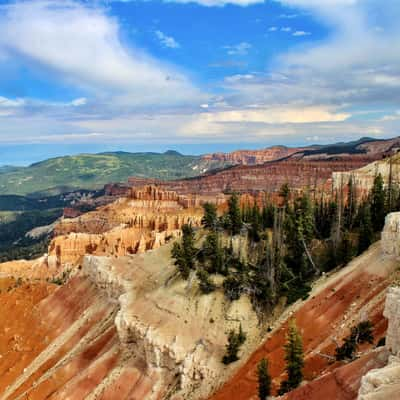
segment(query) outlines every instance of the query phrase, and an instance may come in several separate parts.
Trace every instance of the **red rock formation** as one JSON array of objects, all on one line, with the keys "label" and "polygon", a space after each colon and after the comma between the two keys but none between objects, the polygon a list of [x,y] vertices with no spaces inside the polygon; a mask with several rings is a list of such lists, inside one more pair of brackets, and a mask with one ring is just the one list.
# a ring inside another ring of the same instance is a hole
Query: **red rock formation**
[{"label": "red rock formation", "polygon": [[114,323],[116,308],[92,283],[82,278],[73,278],[64,286],[56,290],[54,285],[41,282],[25,284],[0,294],[0,325],[7,328],[0,331],[0,397],[9,400],[26,399],[35,400],[68,398],[78,400],[93,398],[100,399],[142,399],[155,389],[155,396],[163,397],[163,390],[168,386],[154,387],[158,379],[155,373],[151,375],[146,373],[145,366],[126,355],[121,347]]},{"label": "red rock formation", "polygon": [[[175,191],[180,194],[186,194],[193,193],[203,195],[214,195],[224,192],[239,192],[244,193],[249,192],[266,191],[270,193],[277,192],[283,184],[288,183],[292,189],[301,191],[308,186],[311,190],[315,187],[319,190],[325,189],[330,189],[332,172],[335,171],[347,171],[366,164],[370,161],[365,158],[359,158],[355,159],[349,158],[344,160],[332,161],[290,161],[272,162],[261,165],[251,166],[239,166],[208,174],[193,178],[166,182],[156,181],[157,185],[163,189]],[[137,178],[129,178],[129,184],[135,188],[138,183]]]},{"label": "red rock formation", "polygon": [[[305,380],[312,380],[339,367],[340,363],[331,364],[327,358],[318,354],[334,355],[335,342],[339,342],[348,334],[350,327],[358,323],[361,318],[367,318],[371,320],[374,326],[374,333],[375,341],[384,336],[387,328],[387,322],[382,315],[385,297],[385,291],[392,281],[392,275],[396,268],[396,259],[382,257],[381,249],[379,244],[375,244],[367,253],[355,260],[332,280],[329,285],[325,285],[293,315],[302,334],[305,352]],[[256,399],[257,387],[256,368],[260,360],[265,356],[269,361],[270,370],[275,390],[279,385],[280,381],[284,379],[284,346],[287,327],[286,323],[273,332],[265,342],[224,386],[211,397],[212,400],[243,400]],[[346,399],[355,399],[358,390],[360,378],[367,369],[363,368],[350,379],[353,383],[352,393]],[[305,399],[302,394],[298,397],[290,397],[291,400]],[[339,397],[323,397],[330,400],[343,399]],[[318,397],[309,397],[316,400]]]},{"label": "red rock formation", "polygon": [[[204,155],[203,159],[210,161],[218,161],[228,163],[244,165],[253,165],[262,164],[266,162],[275,160],[287,157],[297,152],[304,150],[304,148],[291,148],[284,146],[275,146],[267,148],[258,150],[238,150],[233,152],[227,153],[215,153]],[[309,147],[308,149],[313,149],[313,147]]]},{"label": "red rock formation", "polygon": [[185,224],[190,224],[195,227],[201,224],[202,213],[201,200],[194,197],[179,196],[176,192],[163,190],[154,186],[147,186],[143,188],[130,189],[129,197],[119,199],[94,211],[83,214],[76,218],[61,220],[54,230],[54,238],[49,247],[49,260],[52,265],[60,265],[65,264],[74,265],[79,264],[85,254],[120,256],[143,252],[147,250],[156,248],[166,243],[169,239],[179,236],[181,227]]}]

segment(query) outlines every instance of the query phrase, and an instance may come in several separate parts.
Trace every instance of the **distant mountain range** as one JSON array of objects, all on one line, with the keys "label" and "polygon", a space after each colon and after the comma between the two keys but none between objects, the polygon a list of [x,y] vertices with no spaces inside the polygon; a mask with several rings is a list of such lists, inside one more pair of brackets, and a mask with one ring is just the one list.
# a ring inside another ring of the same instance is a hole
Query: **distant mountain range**
[{"label": "distant mountain range", "polygon": [[174,151],[168,151],[164,153],[138,153],[116,152],[58,157],[35,163],[27,167],[0,167],[0,195],[10,194],[27,195],[37,197],[54,195],[80,189],[93,189],[98,188],[110,182],[126,181],[128,177],[133,175],[145,178],[155,178],[168,180],[195,176],[214,168],[224,167],[227,163],[216,160],[206,160],[199,156],[186,156]]},{"label": "distant mountain range", "polygon": [[257,150],[240,150],[229,153],[216,153],[199,156],[183,155],[175,151],[168,151],[164,153],[130,153],[121,151],[93,154],[86,154],[53,158],[24,167],[0,166],[0,195],[7,195],[12,194],[35,197],[50,196],[81,189],[97,189],[110,182],[125,182],[129,177],[150,178],[165,180],[173,180],[194,177],[236,165],[259,165],[267,162],[287,159],[294,160],[326,160],[340,157],[363,156],[370,157],[375,159],[396,147],[400,147],[400,138],[381,140],[370,138],[362,138],[357,141],[327,145],[315,145],[304,147],[292,148],[284,146],[278,146]]}]

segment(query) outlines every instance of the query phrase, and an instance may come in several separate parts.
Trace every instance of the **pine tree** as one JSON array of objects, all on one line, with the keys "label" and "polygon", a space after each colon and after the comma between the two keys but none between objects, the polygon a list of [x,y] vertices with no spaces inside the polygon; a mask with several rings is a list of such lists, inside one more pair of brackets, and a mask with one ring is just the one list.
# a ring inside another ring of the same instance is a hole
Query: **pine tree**
[{"label": "pine tree", "polygon": [[343,233],[341,242],[339,248],[339,262],[345,265],[346,264],[350,262],[353,257],[354,253],[352,241],[351,240],[349,231],[345,230]]},{"label": "pine tree", "polygon": [[191,270],[194,269],[195,263],[195,258],[197,250],[194,245],[194,232],[191,226],[186,224],[182,228],[182,243],[174,243],[171,253],[172,257],[175,259],[175,263],[183,279],[187,279],[189,276]]},{"label": "pine tree", "polygon": [[254,205],[251,211],[250,218],[251,228],[250,226],[249,235],[251,241],[256,243],[260,241],[261,237],[260,236],[261,223],[260,225],[261,217],[260,212],[258,207],[256,203],[254,203]]},{"label": "pine tree", "polygon": [[233,194],[228,201],[228,214],[231,233],[232,235],[236,235],[239,234],[242,227],[242,220],[239,203],[239,199],[237,195]]},{"label": "pine tree", "polygon": [[226,273],[224,259],[223,249],[221,248],[219,236],[217,232],[211,231],[207,236],[203,244],[202,249],[202,255],[207,263],[208,265],[208,272],[213,273],[222,273],[222,274]]},{"label": "pine tree", "polygon": [[366,250],[372,244],[373,240],[373,228],[371,218],[371,214],[369,205],[364,205],[362,210],[360,214],[360,227],[359,231],[358,250],[358,254],[360,254]]},{"label": "pine tree", "polygon": [[348,189],[347,202],[344,211],[344,223],[345,227],[351,230],[354,220],[357,208],[357,204],[356,193],[355,185],[353,181],[353,176],[351,176],[348,183]]},{"label": "pine tree", "polygon": [[298,387],[302,381],[303,377],[304,358],[303,351],[303,345],[301,336],[298,330],[294,320],[292,320],[289,325],[288,333],[287,337],[287,341],[285,345],[285,358],[286,364],[287,380],[283,381],[280,388],[279,393],[283,394]]},{"label": "pine tree", "polygon": [[345,338],[343,344],[339,347],[337,347],[335,355],[337,360],[354,359],[356,353],[358,348],[359,344],[368,343],[372,344],[374,339],[373,332],[373,327],[372,323],[368,320],[359,323],[357,326],[353,326],[351,329],[350,335]]},{"label": "pine tree", "polygon": [[215,284],[211,281],[209,275],[207,271],[203,269],[198,269],[197,272],[197,276],[199,280],[199,287],[202,293],[204,294],[208,294],[214,291],[216,288]]},{"label": "pine tree", "polygon": [[383,179],[381,174],[379,174],[375,177],[373,187],[371,191],[371,214],[372,226],[375,232],[381,231],[384,225],[385,213],[385,192],[383,184]]},{"label": "pine tree", "polygon": [[216,229],[218,220],[217,213],[217,208],[215,204],[211,203],[205,203],[203,206],[204,211],[204,215],[202,219],[202,224],[205,228],[209,229],[214,230]]},{"label": "pine tree", "polygon": [[271,391],[271,378],[268,372],[268,362],[264,357],[260,362],[257,367],[258,385],[258,391],[259,399],[262,400],[266,400],[269,395],[270,395]]},{"label": "pine tree", "polygon": [[290,194],[290,189],[288,183],[286,183],[282,185],[279,193],[280,196],[283,200],[283,206],[287,208],[289,206]]},{"label": "pine tree", "polygon": [[245,342],[246,338],[245,334],[242,330],[241,326],[240,325],[239,333],[237,333],[233,330],[230,331],[228,335],[228,342],[226,346],[226,352],[222,360],[223,364],[229,364],[238,360],[239,359],[238,355],[241,345]]}]

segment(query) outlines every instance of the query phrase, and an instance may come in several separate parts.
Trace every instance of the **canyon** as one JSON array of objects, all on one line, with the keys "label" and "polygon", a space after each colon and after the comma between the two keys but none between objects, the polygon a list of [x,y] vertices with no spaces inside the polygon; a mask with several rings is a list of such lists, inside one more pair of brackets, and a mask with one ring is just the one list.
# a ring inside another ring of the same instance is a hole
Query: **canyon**
[{"label": "canyon", "polygon": [[[388,214],[380,240],[342,269],[324,274],[315,282],[308,298],[286,307],[278,303],[265,320],[260,321],[247,295],[234,302],[228,301],[220,289],[203,296],[195,279],[183,280],[179,278],[170,251],[184,224],[200,227],[203,215],[202,204],[213,201],[219,210],[226,208],[227,196],[214,188],[236,188],[243,192],[242,202],[255,201],[248,189],[252,175],[254,192],[260,192],[265,181],[276,192],[288,176],[283,166],[290,166],[290,174],[297,190],[304,188],[304,182],[314,177],[314,187],[321,191],[332,186],[331,171],[336,168],[345,171],[367,161],[361,155],[356,162],[345,159],[334,161],[285,161],[252,166],[241,166],[215,173],[219,180],[205,184],[194,183],[197,179],[163,183],[131,179],[128,185],[109,186],[109,201],[86,213],[66,215],[54,227],[54,236],[45,255],[35,260],[21,260],[0,264],[0,365],[0,399],[135,399],[198,400],[257,399],[256,367],[263,357],[268,358],[274,394],[285,376],[283,347],[289,320],[295,319],[303,338],[305,353],[305,379],[301,387],[283,396],[285,400],[316,400],[321,398],[372,400],[383,399],[398,389],[399,315],[399,292],[392,284],[399,283],[400,213]],[[341,342],[352,326],[366,319],[373,323],[374,343],[361,346],[355,361],[344,363],[333,360],[336,344]],[[221,363],[228,332],[241,326],[245,329],[247,340],[240,353],[240,360],[228,366]],[[238,237],[231,243],[234,250],[244,248],[243,238]],[[385,337],[386,345],[377,347],[377,343]],[[367,175],[376,170],[373,166],[368,166]]]}]

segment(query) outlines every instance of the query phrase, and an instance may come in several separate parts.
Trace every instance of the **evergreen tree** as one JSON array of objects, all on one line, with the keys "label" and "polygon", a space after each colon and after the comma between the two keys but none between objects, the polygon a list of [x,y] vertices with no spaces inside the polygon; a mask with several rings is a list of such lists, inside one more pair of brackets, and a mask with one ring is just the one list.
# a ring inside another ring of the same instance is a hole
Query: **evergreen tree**
[{"label": "evergreen tree", "polygon": [[232,235],[236,235],[239,234],[242,227],[242,220],[239,203],[239,199],[237,195],[235,194],[234,194],[229,198],[228,203],[228,213],[230,229]]},{"label": "evergreen tree", "polygon": [[208,294],[214,291],[216,288],[215,284],[210,280],[210,278],[209,274],[206,270],[202,269],[198,269],[197,272],[197,276],[199,280],[199,287],[200,289],[203,294]]},{"label": "evergreen tree", "polygon": [[239,333],[237,333],[233,330],[230,331],[228,335],[228,342],[226,346],[226,352],[222,360],[223,364],[229,364],[238,360],[239,359],[238,354],[239,351],[241,346],[245,341],[246,340],[246,336],[240,327]]},{"label": "evergreen tree", "polygon": [[221,248],[219,236],[217,232],[211,231],[207,236],[202,246],[202,255],[207,265],[208,272],[213,273],[226,273],[225,269],[224,256],[223,249]]},{"label": "evergreen tree", "polygon": [[371,217],[373,230],[376,232],[383,230],[385,215],[385,192],[384,188],[382,175],[379,174],[375,177],[373,187],[371,191]]},{"label": "evergreen tree", "polygon": [[336,348],[336,352],[335,355],[337,360],[354,359],[356,353],[358,348],[359,344],[368,343],[372,344],[374,339],[373,334],[373,324],[368,320],[360,322],[357,326],[352,327],[351,330],[350,335],[345,338],[342,346]]},{"label": "evergreen tree", "polygon": [[258,387],[258,391],[259,399],[262,400],[266,400],[269,395],[270,395],[271,391],[271,378],[268,372],[268,362],[264,357],[259,363],[257,367]]},{"label": "evergreen tree", "polygon": [[268,204],[263,207],[262,212],[261,218],[262,220],[262,225],[263,229],[269,228],[273,228],[274,220],[275,208],[273,204]]},{"label": "evergreen tree", "polygon": [[309,250],[309,246],[315,234],[314,214],[309,197],[305,194],[300,198],[296,199],[293,210],[288,209],[287,217],[285,223],[285,240],[287,247],[286,261],[287,267],[291,269],[295,274],[297,276],[304,279],[309,278],[315,268]]},{"label": "evergreen tree", "polygon": [[299,386],[302,381],[303,377],[304,358],[303,353],[303,345],[301,336],[297,329],[296,325],[294,320],[292,320],[289,325],[288,333],[287,337],[287,341],[285,345],[285,355],[287,378],[286,380],[282,382],[279,392],[279,394],[283,394],[294,389]]},{"label": "evergreen tree", "polygon": [[351,176],[348,183],[348,189],[347,200],[346,205],[344,211],[344,225],[346,228],[351,230],[354,220],[356,214],[357,206],[356,191],[352,176]]},{"label": "evergreen tree", "polygon": [[260,235],[261,223],[260,225],[261,217],[260,212],[258,207],[256,203],[255,203],[251,211],[250,220],[251,226],[249,232],[249,236],[251,241],[256,243],[259,242],[261,238]]},{"label": "evergreen tree", "polygon": [[205,203],[203,206],[204,211],[204,215],[202,219],[202,224],[205,228],[209,229],[214,230],[216,229],[218,220],[217,213],[217,208],[215,204],[211,203]]},{"label": "evergreen tree", "polygon": [[183,278],[186,279],[188,278],[191,270],[194,269],[197,250],[194,245],[194,232],[191,226],[186,224],[182,228],[182,243],[174,243],[171,253],[173,258],[175,259],[175,264]]},{"label": "evergreen tree", "polygon": [[374,236],[372,223],[371,218],[371,214],[369,205],[364,205],[360,214],[360,227],[359,231],[358,250],[358,254],[360,254],[366,250],[372,244],[373,240],[373,236]]},{"label": "evergreen tree", "polygon": [[231,301],[237,300],[239,299],[242,292],[242,283],[240,278],[238,274],[232,275],[234,274],[230,274],[224,279],[223,286],[225,296]]},{"label": "evergreen tree", "polygon": [[344,265],[350,262],[354,255],[353,246],[350,236],[350,235],[349,231],[345,230],[342,235],[342,239],[339,248],[339,263],[344,264]]},{"label": "evergreen tree", "polygon": [[290,188],[288,183],[286,183],[282,185],[282,186],[279,193],[280,196],[283,200],[283,206],[287,208],[289,206],[290,194]]}]

